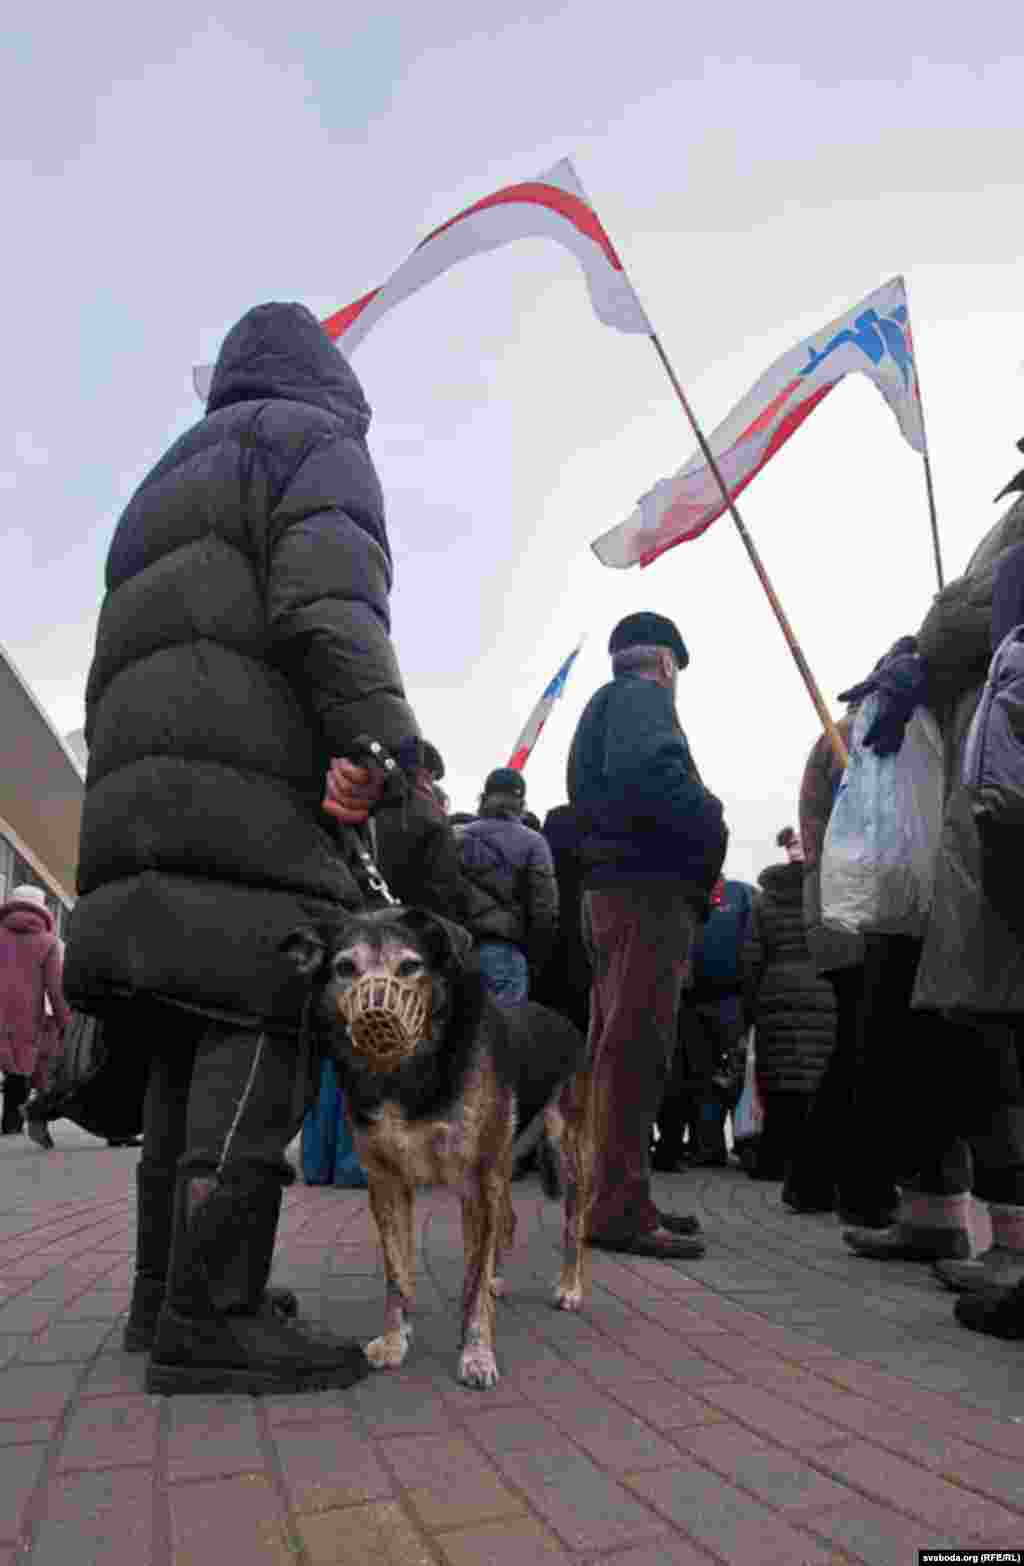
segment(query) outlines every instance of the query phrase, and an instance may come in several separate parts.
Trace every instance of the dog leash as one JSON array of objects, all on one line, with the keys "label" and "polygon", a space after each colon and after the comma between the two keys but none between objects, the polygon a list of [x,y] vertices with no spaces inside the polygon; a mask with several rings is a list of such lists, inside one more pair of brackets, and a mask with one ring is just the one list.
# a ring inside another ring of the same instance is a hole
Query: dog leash
[{"label": "dog leash", "polygon": [[[360,890],[368,900],[381,902],[386,906],[399,906],[399,900],[392,893],[376,861],[372,817],[365,827],[347,825],[340,827],[340,834]],[[349,747],[350,759],[358,765],[375,768],[384,773],[385,787],[380,803],[406,802],[408,787],[403,773],[396,760],[379,741],[363,735]]]}]

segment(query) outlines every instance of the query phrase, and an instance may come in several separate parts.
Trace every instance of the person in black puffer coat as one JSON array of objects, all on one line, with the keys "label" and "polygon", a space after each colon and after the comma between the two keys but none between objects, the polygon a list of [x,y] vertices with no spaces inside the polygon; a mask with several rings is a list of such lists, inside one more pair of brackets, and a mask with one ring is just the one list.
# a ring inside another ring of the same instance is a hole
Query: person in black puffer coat
[{"label": "person in black puffer coat", "polygon": [[582,932],[581,915],[582,892],[581,833],[579,821],[571,806],[563,804],[548,811],[543,824],[543,833],[552,854],[558,890],[558,917],[557,934],[549,958],[532,990],[533,998],[570,1018],[584,1034],[588,1032],[590,990],[592,971]]},{"label": "person in black puffer coat", "polygon": [[808,950],[803,915],[803,857],[799,838],[791,826],[778,834],[777,843],[787,851],[787,863],[768,866],[758,878],[762,890],[751,919],[745,961],[753,1002],[757,1077],[765,1108],[764,1125],[756,1161],[748,1171],[758,1178],[782,1179],[835,1043],[835,999],[831,988],[818,972]]},{"label": "person in black puffer coat", "polygon": [[492,770],[485,782],[477,819],[459,829],[457,836],[463,874],[469,886],[464,922],[474,936],[479,964],[490,991],[498,1001],[513,1002],[527,1000],[531,976],[540,972],[547,960],[557,932],[558,890],[551,852],[544,837],[521,823],[526,786],[521,773],[508,767]]},{"label": "person in black puffer coat", "polygon": [[390,640],[388,603],[392,574],[381,489],[365,440],[371,414],[357,378],[308,310],[292,303],[255,307],[227,335],[216,364],[205,418],[176,440],[130,499],[115,530],[86,698],[89,756],[75,907],[68,934],[64,984],[71,1005],[103,1017],[113,1053],[149,1062],[143,1152],[139,1167],[137,1271],[125,1347],[152,1350],[146,1386],[154,1392],[299,1390],[351,1384],[367,1369],[359,1346],[297,1330],[279,1318],[296,1303],[266,1290],[283,1186],[294,1174],[283,1153],[306,1108],[298,1044],[305,989],[278,948],[295,927],[361,907],[362,897],[321,806],[331,759],[343,771],[356,738],[371,735],[401,757],[420,741]]}]

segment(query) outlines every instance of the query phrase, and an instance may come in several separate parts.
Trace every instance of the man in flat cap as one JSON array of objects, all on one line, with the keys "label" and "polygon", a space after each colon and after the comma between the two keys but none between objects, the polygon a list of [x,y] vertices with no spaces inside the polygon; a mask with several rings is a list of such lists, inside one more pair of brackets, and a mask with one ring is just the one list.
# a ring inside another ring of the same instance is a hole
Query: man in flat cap
[{"label": "man in flat cap", "polygon": [[594,1142],[588,1241],[599,1248],[661,1258],[692,1258],[704,1253],[697,1219],[660,1213],[650,1195],[649,1132],[659,1109],[677,1039],[677,1017],[686,963],[698,920],[707,916],[709,895],[724,862],[727,837],[721,802],[703,786],[675,709],[678,674],[690,659],[675,623],[651,611],[627,615],[614,629],[609,642],[613,679],[594,694],[581,717],[570,750],[567,773],[569,800],[581,818],[584,936],[592,957],[589,1104]]}]

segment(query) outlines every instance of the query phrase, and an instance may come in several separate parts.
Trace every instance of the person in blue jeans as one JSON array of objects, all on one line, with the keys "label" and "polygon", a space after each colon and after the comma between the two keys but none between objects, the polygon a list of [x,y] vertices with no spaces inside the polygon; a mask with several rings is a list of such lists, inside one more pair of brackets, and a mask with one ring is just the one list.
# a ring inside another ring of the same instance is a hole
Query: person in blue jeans
[{"label": "person in blue jeans", "polygon": [[477,818],[457,830],[462,871],[468,885],[465,922],[474,937],[479,964],[489,991],[501,1003],[515,1003],[528,999],[531,973],[538,974],[548,956],[557,934],[558,892],[552,855],[544,836],[522,823],[526,787],[521,773],[513,768],[497,768],[485,780]]}]

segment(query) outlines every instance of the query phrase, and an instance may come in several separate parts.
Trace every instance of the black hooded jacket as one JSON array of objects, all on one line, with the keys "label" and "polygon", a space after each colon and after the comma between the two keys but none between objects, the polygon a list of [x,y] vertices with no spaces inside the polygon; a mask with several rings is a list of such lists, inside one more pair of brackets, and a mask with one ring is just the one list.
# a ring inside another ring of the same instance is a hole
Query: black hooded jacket
[{"label": "black hooded jacket", "polygon": [[120,517],[107,560],[106,587],[86,696],[89,763],[81,834],[77,902],[70,924],[65,971],[68,998],[83,1009],[100,1013],[118,998],[146,994],[216,1016],[295,1023],[302,998],[276,948],[293,926],[361,901],[321,805],[328,762],[366,732],[393,750],[417,733],[390,639],[388,604],[392,573],[380,485],[366,445],[370,413],[357,378],[308,310],[295,304],[268,304],[249,311],[227,335],[215,367],[206,417],[178,439],[143,481]]}]

